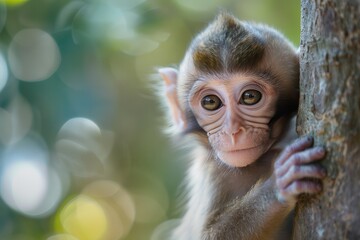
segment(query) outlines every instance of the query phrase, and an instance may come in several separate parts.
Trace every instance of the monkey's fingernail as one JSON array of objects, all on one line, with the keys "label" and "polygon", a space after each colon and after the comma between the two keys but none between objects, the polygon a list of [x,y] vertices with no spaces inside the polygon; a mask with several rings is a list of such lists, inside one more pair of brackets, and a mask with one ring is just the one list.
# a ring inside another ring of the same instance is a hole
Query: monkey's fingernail
[{"label": "monkey's fingernail", "polygon": [[306,136],[305,140],[308,142],[312,141],[313,139],[313,137],[311,136]]},{"label": "monkey's fingernail", "polygon": [[323,147],[317,147],[317,152],[321,154],[325,154],[325,148]]},{"label": "monkey's fingernail", "polygon": [[304,136],[300,138],[298,143],[301,144],[305,144],[307,145],[312,143],[313,141],[313,137],[311,136]]}]

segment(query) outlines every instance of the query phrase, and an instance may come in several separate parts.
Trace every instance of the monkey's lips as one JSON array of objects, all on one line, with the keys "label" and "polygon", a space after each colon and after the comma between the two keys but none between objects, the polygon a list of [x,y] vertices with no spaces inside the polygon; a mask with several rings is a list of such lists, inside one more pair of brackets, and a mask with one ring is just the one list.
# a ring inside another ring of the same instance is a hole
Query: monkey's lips
[{"label": "monkey's lips", "polygon": [[244,151],[248,151],[254,149],[255,149],[262,146],[262,144],[260,144],[258,145],[249,147],[235,148],[223,149],[225,150],[219,150],[225,153],[239,153]]},{"label": "monkey's lips", "polygon": [[253,147],[241,148],[227,149],[223,151],[219,150],[217,154],[221,161],[222,161],[228,165],[235,167],[244,167],[256,161],[266,150],[266,146],[263,144],[259,145],[257,145]]}]

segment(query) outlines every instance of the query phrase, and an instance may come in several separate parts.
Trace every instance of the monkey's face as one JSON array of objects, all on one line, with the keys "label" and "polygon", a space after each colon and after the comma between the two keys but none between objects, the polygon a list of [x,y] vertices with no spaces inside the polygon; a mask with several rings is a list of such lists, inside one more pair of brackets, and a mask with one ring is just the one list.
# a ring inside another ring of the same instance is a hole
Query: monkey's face
[{"label": "monkey's face", "polygon": [[227,76],[226,79],[200,79],[195,82],[190,92],[189,101],[191,109],[199,125],[207,134],[209,143],[219,159],[230,166],[239,167],[244,167],[254,162],[269,149],[281,132],[279,124],[274,128],[275,124],[270,124],[276,112],[276,106],[278,95],[274,86],[270,83],[269,79],[264,79],[263,75],[249,74],[237,74]]}]

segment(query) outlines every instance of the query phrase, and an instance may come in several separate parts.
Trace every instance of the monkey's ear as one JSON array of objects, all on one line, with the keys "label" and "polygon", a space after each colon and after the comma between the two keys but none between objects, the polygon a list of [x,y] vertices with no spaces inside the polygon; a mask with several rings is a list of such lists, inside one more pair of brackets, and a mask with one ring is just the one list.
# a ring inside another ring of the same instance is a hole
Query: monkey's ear
[{"label": "monkey's ear", "polygon": [[177,70],[173,68],[159,68],[158,71],[165,84],[165,90],[166,100],[170,109],[170,115],[172,119],[172,122],[175,128],[176,128],[176,132],[182,132],[184,131],[186,127],[186,123],[184,113],[181,108],[179,102],[177,94],[177,84],[178,70]]}]

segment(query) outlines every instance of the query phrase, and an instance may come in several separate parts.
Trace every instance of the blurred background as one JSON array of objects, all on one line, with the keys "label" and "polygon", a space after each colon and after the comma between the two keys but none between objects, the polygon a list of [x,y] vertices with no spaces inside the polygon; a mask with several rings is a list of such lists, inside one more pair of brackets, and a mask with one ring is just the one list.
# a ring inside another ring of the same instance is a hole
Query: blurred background
[{"label": "blurred background", "polygon": [[264,22],[277,28],[298,45],[300,28],[300,1],[273,0],[42,0],[0,0],[0,240],[30,240],[37,239],[64,240],[120,239],[135,240],[149,239],[154,240],[167,238],[164,232],[175,224],[181,212],[176,205],[180,186],[187,167],[186,151],[175,148],[171,141],[162,131],[166,125],[160,103],[151,87],[157,66],[177,66],[192,38],[213,18],[220,8],[229,10],[242,19]]}]

